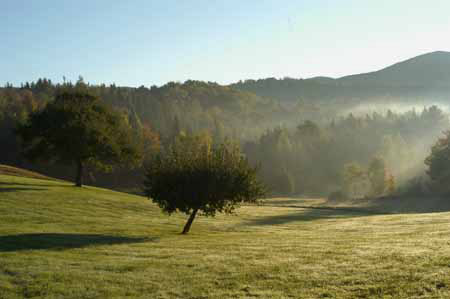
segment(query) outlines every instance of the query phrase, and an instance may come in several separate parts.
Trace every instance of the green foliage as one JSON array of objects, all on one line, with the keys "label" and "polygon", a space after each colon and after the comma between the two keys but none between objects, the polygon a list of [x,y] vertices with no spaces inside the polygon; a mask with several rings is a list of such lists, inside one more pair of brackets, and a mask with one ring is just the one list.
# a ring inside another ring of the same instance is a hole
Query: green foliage
[{"label": "green foliage", "polygon": [[[343,186],[342,172],[346,164],[354,162],[367,168],[374,156],[381,156],[385,160],[386,168],[395,178],[396,187],[406,184],[411,178],[425,171],[422,162],[427,152],[427,144],[449,124],[442,110],[436,107],[424,108],[420,114],[413,110],[403,113],[396,113],[389,111],[385,114],[374,113],[364,116],[356,116],[350,113],[347,117],[339,118],[324,125],[316,122],[308,121],[303,122],[295,128],[279,127],[268,130],[258,140],[246,143],[243,149],[253,164],[261,163],[261,177],[276,193],[289,194],[291,189],[285,186],[294,186],[296,194],[304,194],[310,196],[323,196]],[[371,190],[370,183],[367,177],[355,181],[354,196],[361,196],[383,194],[382,187],[382,175],[380,175],[376,190]],[[377,178],[374,176],[372,182],[377,186]]]},{"label": "green foliage", "polygon": [[387,176],[386,185],[386,190],[388,194],[392,194],[396,191],[396,187],[395,178],[392,174],[390,174]]},{"label": "green foliage", "polygon": [[[279,102],[268,93],[263,97],[255,95],[252,90],[237,90],[238,85],[224,86],[210,82],[188,81],[181,83],[172,82],[162,86],[132,88],[113,85],[89,85],[80,80],[75,85],[100,98],[128,117],[131,139],[141,140],[140,151],[145,153],[144,160],[149,162],[156,152],[165,150],[175,137],[184,132],[188,134],[209,131],[215,143],[220,143],[228,137],[240,141],[243,151],[252,165],[261,165],[258,176],[278,194],[299,194],[323,196],[341,186],[341,176],[344,165],[354,161],[365,166],[369,164],[373,156],[382,156],[389,168],[389,172],[395,176],[395,183],[399,189],[414,176],[425,171],[425,166],[422,162],[428,153],[428,147],[449,124],[446,114],[436,106],[425,108],[420,112],[413,110],[403,113],[394,112],[363,114],[365,105],[381,106],[384,103],[373,100],[364,103],[364,107],[359,106],[360,97],[335,99],[336,94],[321,88],[317,95],[302,94],[297,91],[312,92],[318,80],[324,83],[328,81],[321,78],[312,80],[274,79],[254,81],[256,89],[274,91],[279,82],[280,91],[286,91],[298,84],[307,84],[289,94],[284,94]],[[66,166],[24,162],[19,154],[19,146],[12,130],[17,124],[26,122],[30,113],[41,110],[46,104],[52,102],[62,88],[74,86],[69,82],[59,86],[46,79],[40,79],[36,82],[26,83],[20,88],[0,88],[0,141],[2,154],[0,162],[12,165],[18,165],[61,178],[68,179]],[[132,170],[117,168],[111,173],[104,173],[87,166],[89,184],[124,189],[140,189],[139,177],[143,176],[144,168]],[[289,95],[292,99],[292,105],[282,105]],[[378,99],[391,103],[395,100],[390,96]],[[366,96],[366,88],[360,91]],[[359,111],[348,114],[354,108]],[[152,129],[146,134],[146,126]]]},{"label": "green foliage", "polygon": [[345,165],[342,176],[342,192],[348,196],[353,197],[362,197],[366,195],[367,189],[367,174],[365,170],[357,163],[353,162]]},{"label": "green foliage", "polygon": [[431,150],[431,154],[426,158],[425,163],[429,168],[427,172],[433,182],[434,187],[439,193],[450,194],[450,131],[446,131],[444,134],[444,137],[438,139],[438,141],[432,146]]},{"label": "green foliage", "polygon": [[150,162],[154,157],[156,155],[161,151],[161,143],[159,134],[158,134],[147,124],[146,124],[142,126],[141,130],[142,150],[144,154],[144,163],[146,162],[150,163]]},{"label": "green foliage", "polygon": [[145,194],[160,206],[162,210],[170,214],[180,212],[191,215],[183,233],[187,233],[198,210],[206,216],[215,216],[216,212],[231,213],[242,202],[255,202],[265,194],[263,186],[256,178],[256,169],[249,166],[247,161],[242,155],[237,144],[226,142],[217,146],[213,146],[210,136],[204,134],[194,136],[182,135],[178,136],[175,141],[166,152],[159,155],[148,168],[145,184]]},{"label": "green foliage", "polygon": [[385,163],[383,159],[379,157],[374,157],[371,161],[368,170],[367,174],[371,185],[371,192],[373,196],[379,196],[383,195],[386,190],[387,175]]},{"label": "green foliage", "polygon": [[355,162],[351,163],[345,165],[342,177],[342,192],[348,196],[353,197],[361,197],[370,195],[371,196],[377,197],[381,196],[387,192],[391,195],[395,190],[395,182],[393,174],[388,174],[386,168],[384,160],[378,157],[373,157],[367,170]]},{"label": "green foliage", "polygon": [[58,161],[68,164],[75,164],[77,168],[77,185],[81,186],[82,182],[83,168],[86,164],[107,171],[115,164],[129,163],[134,164],[141,160],[137,145],[123,116],[106,105],[97,97],[80,89],[74,90],[66,90],[57,95],[55,100],[47,105],[44,109],[31,114],[28,121],[17,128],[17,133],[22,141],[24,155],[31,160]]}]

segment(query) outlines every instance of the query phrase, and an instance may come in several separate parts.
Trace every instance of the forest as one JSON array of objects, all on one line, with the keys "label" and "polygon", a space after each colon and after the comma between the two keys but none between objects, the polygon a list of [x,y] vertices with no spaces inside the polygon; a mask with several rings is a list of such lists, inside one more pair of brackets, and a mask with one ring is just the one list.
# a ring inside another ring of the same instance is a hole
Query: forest
[{"label": "forest", "polygon": [[[358,98],[340,99],[319,105],[313,98],[299,98],[294,104],[291,99],[259,95],[235,86],[224,86],[211,82],[189,81],[182,83],[171,82],[159,87],[143,87],[135,88],[88,84],[80,77],[76,83],[67,82],[56,84],[47,79],[42,79],[16,87],[9,84],[0,89],[0,125],[1,163],[30,169],[61,178],[73,178],[74,174],[65,165],[56,163],[51,165],[30,162],[21,156],[21,144],[15,133],[16,126],[26,122],[30,113],[43,109],[62,88],[75,88],[83,86],[121,114],[134,133],[134,138],[139,141],[145,156],[137,167],[117,167],[111,172],[106,173],[89,167],[84,176],[88,184],[130,191],[140,190],[145,164],[150,163],[154,154],[164,150],[179,135],[207,135],[215,143],[231,140],[237,141],[250,163],[258,168],[258,175],[273,194],[284,196],[292,195],[301,196],[338,196],[361,197],[373,195],[379,196],[407,192],[413,189],[417,192],[428,192],[425,160],[430,153],[431,147],[450,125],[447,113],[440,107],[432,104],[418,108],[413,105],[401,111],[387,109],[359,109],[352,113],[348,106]],[[377,162],[381,168],[378,181],[383,181],[383,186],[377,189],[373,171]],[[370,106],[367,100],[364,105]]]}]

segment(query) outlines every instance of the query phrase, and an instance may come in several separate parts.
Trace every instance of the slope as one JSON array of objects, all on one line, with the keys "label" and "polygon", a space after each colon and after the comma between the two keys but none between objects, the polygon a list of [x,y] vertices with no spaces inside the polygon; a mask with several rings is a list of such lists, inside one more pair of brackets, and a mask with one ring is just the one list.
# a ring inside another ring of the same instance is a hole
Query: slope
[{"label": "slope", "polygon": [[40,179],[51,180],[53,179],[51,178],[43,175],[32,171],[11,166],[0,164],[0,175],[6,175],[23,177]]},{"label": "slope", "polygon": [[427,87],[431,88],[442,87],[450,87],[450,52],[437,51],[418,56],[398,63],[378,71],[364,74],[353,75],[340,78],[335,81],[339,84],[348,85],[398,87]]},{"label": "slope", "polygon": [[200,218],[194,224],[191,236],[183,236],[178,233],[186,217],[176,215],[169,217],[160,213],[159,209],[145,198],[91,187],[75,188],[68,183],[0,175],[0,298],[179,298],[237,298],[248,297],[271,298],[304,298],[441,297],[450,297],[450,234],[449,213],[397,215],[375,215],[357,211],[301,209],[278,206],[247,206],[239,209],[236,216],[220,216],[215,219]]},{"label": "slope", "polygon": [[301,99],[314,102],[321,101],[328,103],[335,99],[340,99],[344,104],[355,98],[361,101],[378,97],[395,97],[401,100],[416,98],[432,98],[436,97],[448,101],[450,93],[450,52],[437,51],[418,56],[395,64],[378,71],[347,76],[336,79],[324,77],[316,77],[308,79],[300,79],[286,78],[280,79],[272,78],[241,81],[231,85],[233,88],[254,93],[260,96],[273,98],[283,102],[295,102]]}]

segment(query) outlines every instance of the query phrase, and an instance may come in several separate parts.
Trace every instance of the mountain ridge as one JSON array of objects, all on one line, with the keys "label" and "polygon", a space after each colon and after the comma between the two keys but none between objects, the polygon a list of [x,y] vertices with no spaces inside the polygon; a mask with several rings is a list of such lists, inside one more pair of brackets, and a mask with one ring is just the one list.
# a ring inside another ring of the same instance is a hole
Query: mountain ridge
[{"label": "mountain ridge", "polygon": [[229,85],[234,88],[251,92],[261,96],[273,98],[282,101],[296,101],[300,98],[305,98],[313,100],[326,100],[340,98],[367,98],[392,96],[405,98],[416,97],[435,97],[449,99],[450,91],[450,52],[444,51],[435,51],[404,60],[376,71],[345,76],[336,79],[328,77],[319,76],[306,79],[285,78],[281,79],[271,78],[242,81]]},{"label": "mountain ridge", "polygon": [[[438,82],[445,82],[446,86],[450,86],[450,52],[442,51],[435,51],[413,57],[391,65],[377,71],[370,72],[345,76],[335,79],[340,83],[366,84],[370,82],[363,82],[363,80],[369,80],[373,84],[374,79],[379,85],[393,86],[391,80],[404,79],[399,82],[406,86],[420,86],[426,78],[430,84],[430,78]],[[405,76],[407,74],[410,76]],[[413,74],[416,76],[411,76]]]}]

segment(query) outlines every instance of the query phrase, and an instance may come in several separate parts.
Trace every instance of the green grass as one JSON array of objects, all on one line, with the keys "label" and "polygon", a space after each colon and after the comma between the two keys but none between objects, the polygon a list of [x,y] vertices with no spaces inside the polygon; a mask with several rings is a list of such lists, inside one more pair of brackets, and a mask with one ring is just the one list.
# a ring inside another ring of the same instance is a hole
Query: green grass
[{"label": "green grass", "polygon": [[450,298],[450,213],[437,213],[378,215],[361,210],[313,209],[288,207],[292,205],[320,204],[320,201],[274,199],[267,202],[267,206],[246,206],[237,210],[237,215],[212,218],[199,217],[194,223],[190,235],[184,236],[179,234],[186,219],[183,215],[165,216],[154,204],[142,197],[89,187],[77,188],[68,183],[0,175],[0,298],[192,298]]}]

